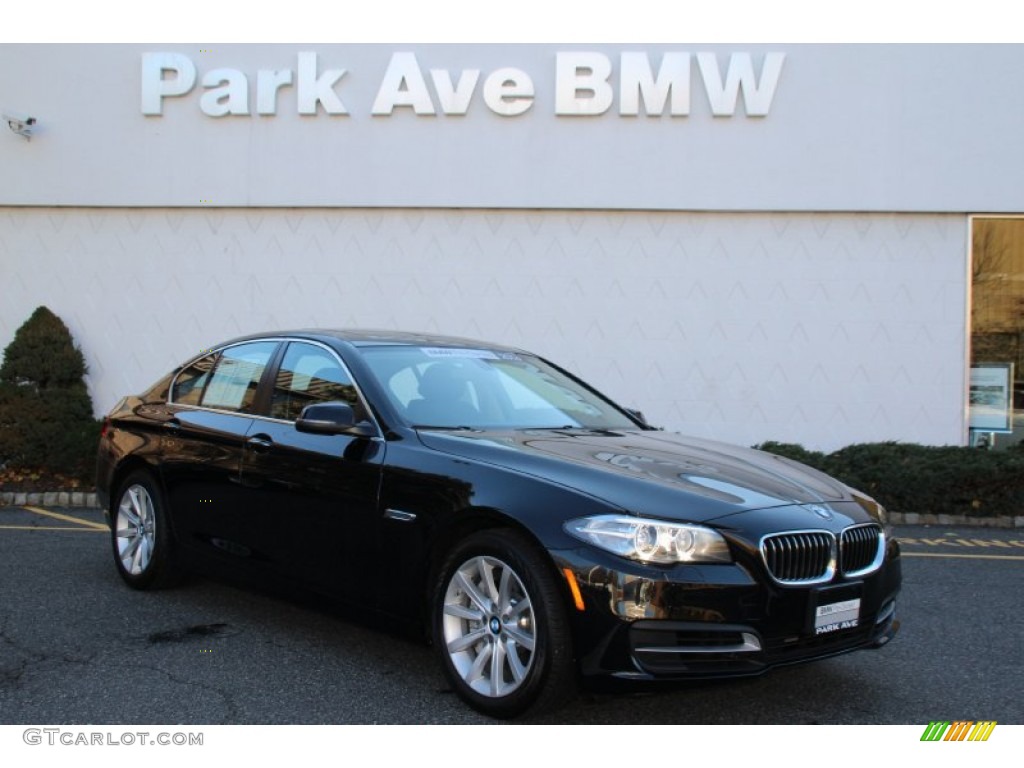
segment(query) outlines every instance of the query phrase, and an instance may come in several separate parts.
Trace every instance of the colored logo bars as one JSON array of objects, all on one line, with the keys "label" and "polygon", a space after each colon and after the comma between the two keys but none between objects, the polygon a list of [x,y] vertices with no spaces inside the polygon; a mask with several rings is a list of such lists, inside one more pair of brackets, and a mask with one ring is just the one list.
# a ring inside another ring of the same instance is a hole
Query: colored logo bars
[{"label": "colored logo bars", "polygon": [[947,721],[931,721],[926,728],[920,740],[925,741],[987,741],[998,722],[995,721],[957,721],[953,722]]}]

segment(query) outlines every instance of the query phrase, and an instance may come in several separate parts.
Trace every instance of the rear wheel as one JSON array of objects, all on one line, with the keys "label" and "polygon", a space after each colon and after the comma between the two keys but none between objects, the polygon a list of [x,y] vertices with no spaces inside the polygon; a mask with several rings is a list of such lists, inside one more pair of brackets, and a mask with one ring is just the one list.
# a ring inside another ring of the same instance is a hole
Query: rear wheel
[{"label": "rear wheel", "polygon": [[112,541],[115,563],[119,573],[128,585],[137,589],[158,589],[174,585],[181,580],[182,573],[175,560],[174,543],[167,518],[167,511],[156,483],[149,473],[140,470],[128,476],[121,485],[112,512]]},{"label": "rear wheel", "polygon": [[479,532],[462,541],[446,559],[435,592],[433,624],[434,643],[440,652],[445,674],[460,697],[482,713],[501,718],[514,717],[532,708],[536,711],[553,708],[571,696],[575,677],[570,636],[563,600],[546,558],[521,534],[504,528]]}]

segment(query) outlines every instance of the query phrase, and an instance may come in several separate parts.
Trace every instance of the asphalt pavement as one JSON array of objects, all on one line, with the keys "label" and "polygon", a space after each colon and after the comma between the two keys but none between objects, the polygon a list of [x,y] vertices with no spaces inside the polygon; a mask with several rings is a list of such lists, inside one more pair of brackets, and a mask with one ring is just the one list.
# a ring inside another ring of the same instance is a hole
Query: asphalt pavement
[{"label": "asphalt pavement", "polygon": [[[286,599],[249,588],[197,576],[178,589],[146,594],[128,589],[115,572],[100,511],[2,507],[0,511],[0,724],[250,724],[491,723],[462,704],[448,688],[430,648],[330,604]],[[1020,683],[1024,678],[1022,599],[1024,592],[1024,531],[921,526],[897,529],[903,548],[904,591],[898,608],[903,629],[893,642],[876,651],[863,651],[811,664],[779,669],[754,679],[692,684],[665,691],[637,694],[581,693],[568,707],[528,722],[558,724],[924,724],[937,719],[1024,723]]]}]

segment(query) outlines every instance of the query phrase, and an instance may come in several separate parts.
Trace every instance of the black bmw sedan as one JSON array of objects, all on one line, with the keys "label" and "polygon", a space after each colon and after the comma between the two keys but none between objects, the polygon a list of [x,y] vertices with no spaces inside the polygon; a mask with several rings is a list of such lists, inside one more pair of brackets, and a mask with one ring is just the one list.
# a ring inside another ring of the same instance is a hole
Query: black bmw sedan
[{"label": "black bmw sedan", "polygon": [[268,576],[425,629],[453,687],[466,702],[490,716],[509,717],[562,703],[583,678],[640,683],[761,674],[772,667],[883,645],[894,635],[901,574],[898,543],[890,535],[884,510],[871,498],[809,468],[770,454],[660,431],[552,363],[522,350],[463,339],[391,332],[310,330],[245,336],[205,350],[141,394],[123,399],[106,418],[98,453],[98,490],[109,519],[115,565],[128,585],[141,590],[171,586],[188,570],[211,565]]}]

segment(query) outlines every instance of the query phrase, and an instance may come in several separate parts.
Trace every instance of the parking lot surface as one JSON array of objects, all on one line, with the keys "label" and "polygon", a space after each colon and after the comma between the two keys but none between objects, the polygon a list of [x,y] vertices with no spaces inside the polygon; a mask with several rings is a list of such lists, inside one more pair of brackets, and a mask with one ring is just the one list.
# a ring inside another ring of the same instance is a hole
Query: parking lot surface
[{"label": "parking lot surface", "polygon": [[[4,507],[0,517],[0,723],[127,724],[255,724],[482,723],[491,721],[467,708],[448,689],[430,648],[329,604],[287,599],[262,591],[197,576],[178,589],[152,593],[130,591],[114,572],[107,530],[98,511]],[[931,527],[898,528],[904,554],[904,588],[899,610],[903,629],[893,642],[879,650],[858,652],[816,663],[775,670],[759,678],[697,684],[644,694],[581,693],[569,706],[531,722],[574,724],[926,724],[933,720],[993,720],[1006,724],[1024,724],[1020,682],[1024,677],[1022,594],[1024,590],[1024,531]]]}]

